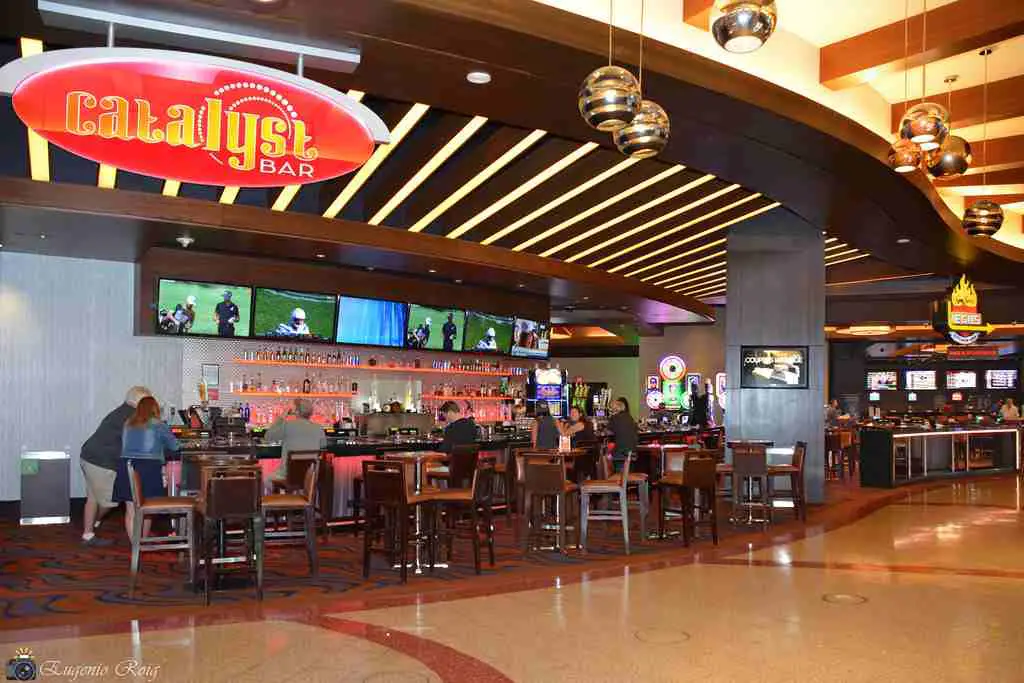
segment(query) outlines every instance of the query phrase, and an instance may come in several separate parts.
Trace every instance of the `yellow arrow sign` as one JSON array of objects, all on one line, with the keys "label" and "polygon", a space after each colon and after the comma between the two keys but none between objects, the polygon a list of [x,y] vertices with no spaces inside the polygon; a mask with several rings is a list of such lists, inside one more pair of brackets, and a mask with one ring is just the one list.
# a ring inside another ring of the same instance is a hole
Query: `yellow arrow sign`
[{"label": "yellow arrow sign", "polygon": [[951,323],[948,326],[950,330],[961,332],[979,332],[987,334],[991,334],[996,329],[994,325],[990,324],[978,325],[955,325]]}]

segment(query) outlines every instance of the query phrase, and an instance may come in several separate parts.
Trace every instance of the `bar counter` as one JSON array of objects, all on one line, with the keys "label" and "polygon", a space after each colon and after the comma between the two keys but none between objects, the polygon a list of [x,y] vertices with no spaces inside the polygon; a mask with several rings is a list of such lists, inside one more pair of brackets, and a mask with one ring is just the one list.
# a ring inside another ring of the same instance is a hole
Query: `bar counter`
[{"label": "bar counter", "polygon": [[1021,471],[1020,427],[991,425],[972,428],[937,428],[933,429],[865,427],[861,429],[860,464],[861,486],[889,488],[903,484],[930,479]]}]

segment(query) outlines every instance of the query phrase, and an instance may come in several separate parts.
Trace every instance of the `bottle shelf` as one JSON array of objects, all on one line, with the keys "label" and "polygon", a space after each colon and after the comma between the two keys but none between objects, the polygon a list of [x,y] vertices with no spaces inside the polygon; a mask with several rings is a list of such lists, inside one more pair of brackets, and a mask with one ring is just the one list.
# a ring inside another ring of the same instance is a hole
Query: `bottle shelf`
[{"label": "bottle shelf", "polygon": [[376,372],[388,372],[426,374],[438,374],[468,376],[503,377],[517,376],[510,372],[496,371],[427,368],[382,366],[309,363],[297,361],[281,361],[255,360],[236,358],[231,362],[241,365],[291,367],[318,369],[356,370]]},{"label": "bottle shelf", "polygon": [[481,396],[459,395],[442,395],[422,394],[420,400],[453,400],[476,401],[514,401],[516,397],[508,396]]},{"label": "bottle shelf", "polygon": [[233,396],[247,398],[298,398],[321,399],[355,398],[356,394],[349,392],[329,392],[263,391],[246,391],[242,392],[226,392],[228,395]]}]

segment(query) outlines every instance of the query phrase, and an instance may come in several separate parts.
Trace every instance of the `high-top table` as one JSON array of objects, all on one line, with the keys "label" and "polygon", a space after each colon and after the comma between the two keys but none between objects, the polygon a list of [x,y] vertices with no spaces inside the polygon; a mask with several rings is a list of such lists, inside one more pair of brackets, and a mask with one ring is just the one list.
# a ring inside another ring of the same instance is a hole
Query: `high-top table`
[{"label": "high-top table", "polygon": [[[414,494],[419,495],[424,491],[426,468],[427,463],[442,461],[448,457],[445,453],[434,451],[399,451],[385,453],[377,456],[379,460],[401,463],[405,465],[411,464],[414,472],[412,485]],[[411,566],[416,574],[423,574],[423,568],[448,568],[447,563],[436,562],[431,566],[423,562],[422,555],[424,540],[422,536],[422,510],[420,505],[415,505],[414,512],[415,552]]]}]

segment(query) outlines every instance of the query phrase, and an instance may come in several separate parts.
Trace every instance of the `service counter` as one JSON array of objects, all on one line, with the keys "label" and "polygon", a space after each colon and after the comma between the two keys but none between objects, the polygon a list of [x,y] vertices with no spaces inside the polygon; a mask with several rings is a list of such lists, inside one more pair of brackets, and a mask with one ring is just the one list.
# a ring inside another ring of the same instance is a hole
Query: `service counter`
[{"label": "service counter", "polygon": [[938,428],[934,429],[865,427],[861,429],[860,460],[861,486],[891,488],[889,487],[930,479],[1017,471],[1021,471],[1021,432],[1017,426],[985,426],[976,428]]}]

